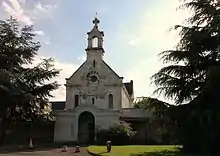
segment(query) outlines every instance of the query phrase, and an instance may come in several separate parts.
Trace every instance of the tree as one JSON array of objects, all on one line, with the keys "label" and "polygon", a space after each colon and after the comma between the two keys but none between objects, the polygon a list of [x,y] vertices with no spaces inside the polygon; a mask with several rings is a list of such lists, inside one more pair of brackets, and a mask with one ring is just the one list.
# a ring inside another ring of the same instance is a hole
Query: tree
[{"label": "tree", "polygon": [[168,103],[162,101],[155,98],[148,97],[144,97],[139,101],[135,103],[134,107],[148,110],[148,112],[151,115],[149,119],[148,126],[152,127],[153,129],[159,133],[162,137],[162,141],[164,141],[167,143],[163,138],[165,136],[169,136],[170,139],[169,139],[171,142],[171,137],[174,136],[175,130],[175,125],[170,119],[169,113],[171,109],[173,106]]},{"label": "tree", "polygon": [[48,104],[48,98],[53,96],[49,93],[54,90],[59,86],[57,82],[50,82],[51,79],[57,77],[60,71],[54,68],[52,59],[44,59],[41,63],[34,67],[30,67],[37,55],[37,53],[40,47],[40,43],[34,40],[35,35],[33,31],[33,26],[26,26],[20,29],[17,20],[11,17],[7,20],[1,20],[0,23],[0,94],[0,98],[1,102],[0,107],[0,140],[2,144],[5,134],[5,133],[10,124],[11,120],[27,120],[33,122],[35,119],[45,117],[45,115],[40,107]]},{"label": "tree", "polygon": [[169,119],[166,117],[167,111],[168,109],[171,105],[165,102],[159,100],[155,98],[148,97],[144,97],[144,98],[136,103],[135,103],[134,107],[148,110],[148,114],[149,112],[151,115],[150,121],[149,124],[153,125],[161,134],[165,133],[168,131],[164,128],[167,127],[168,127],[168,121],[165,120]]},{"label": "tree", "polygon": [[97,130],[97,143],[101,145],[106,144],[106,141],[110,140],[115,145],[123,145],[130,144],[132,141],[133,136],[136,134],[136,130],[135,132],[132,127],[128,123],[124,122],[120,121],[122,122],[116,124],[112,126],[107,129],[101,129]]},{"label": "tree", "polygon": [[[178,107],[171,107],[169,117],[178,124],[179,139],[183,145],[184,149],[189,151],[200,152],[215,153],[219,152],[217,149],[220,137],[219,135],[220,129],[219,121],[220,117],[217,113],[220,111],[218,102],[220,102],[219,95],[220,92],[219,87],[220,81],[219,76],[220,63],[219,59],[220,55],[220,4],[217,0],[189,0],[184,2],[184,4],[180,7],[184,9],[188,8],[191,9],[194,14],[188,19],[186,25],[177,25],[173,28],[176,30],[180,30],[179,36],[180,34],[181,39],[174,50],[163,51],[160,55],[162,60],[166,63],[171,63],[152,76],[152,79],[158,88],[155,91],[155,93],[163,93],[165,97],[173,99]],[[184,103],[188,105],[181,105]]]},{"label": "tree", "polygon": [[154,92],[159,93],[164,93],[167,98],[171,98],[175,100],[176,104],[180,104],[184,102],[190,101],[196,97],[200,94],[206,82],[207,74],[209,69],[214,66],[219,66],[219,50],[220,46],[219,37],[219,21],[220,15],[219,2],[215,0],[191,0],[191,2],[186,3],[181,7],[190,8],[195,12],[193,16],[187,20],[189,26],[177,25],[174,28],[175,30],[180,29],[180,33],[181,39],[177,45],[175,50],[171,50],[165,51],[160,54],[162,59],[166,63],[172,63],[172,65],[162,68],[159,72],[152,76],[153,81],[159,88]]}]

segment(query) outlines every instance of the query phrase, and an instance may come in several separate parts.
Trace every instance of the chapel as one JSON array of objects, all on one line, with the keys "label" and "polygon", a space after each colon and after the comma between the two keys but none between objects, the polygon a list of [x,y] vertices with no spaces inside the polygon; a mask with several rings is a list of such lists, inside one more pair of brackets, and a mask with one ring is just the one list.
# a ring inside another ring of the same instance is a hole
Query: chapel
[{"label": "chapel", "polygon": [[149,137],[152,133],[147,132],[146,122],[149,117],[149,113],[145,110],[133,108],[134,92],[133,85],[133,81],[124,83],[123,78],[114,71],[111,68],[103,59],[105,52],[103,45],[104,32],[100,30],[98,25],[100,22],[98,18],[93,19],[93,29],[87,33],[88,37],[88,42],[85,50],[87,57],[84,63],[68,78],[66,78],[66,99],[64,109],[55,111],[56,117],[54,135],[54,142],[68,142],[89,143],[95,141],[96,131],[100,129],[106,129],[115,124],[124,121],[131,123],[137,132],[137,138],[143,140]]}]

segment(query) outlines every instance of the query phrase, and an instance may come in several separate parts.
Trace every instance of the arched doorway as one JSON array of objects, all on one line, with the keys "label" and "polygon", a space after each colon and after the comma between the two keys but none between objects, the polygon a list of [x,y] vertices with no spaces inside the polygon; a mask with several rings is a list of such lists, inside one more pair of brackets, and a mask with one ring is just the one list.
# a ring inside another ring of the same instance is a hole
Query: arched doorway
[{"label": "arched doorway", "polygon": [[78,124],[78,142],[82,144],[93,143],[94,139],[95,131],[95,118],[93,114],[87,111],[84,112],[83,112],[79,115]]}]

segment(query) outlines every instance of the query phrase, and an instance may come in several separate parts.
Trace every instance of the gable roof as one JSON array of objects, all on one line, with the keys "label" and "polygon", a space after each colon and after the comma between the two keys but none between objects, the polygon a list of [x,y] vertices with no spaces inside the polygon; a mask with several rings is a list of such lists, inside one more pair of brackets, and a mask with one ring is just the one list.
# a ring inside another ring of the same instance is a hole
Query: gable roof
[{"label": "gable roof", "polygon": [[123,79],[123,77],[120,77],[108,64],[103,60],[101,61],[115,74],[118,78]]},{"label": "gable roof", "polygon": [[74,74],[84,65],[86,61],[84,61],[78,68],[69,78],[66,78],[66,80],[72,79],[70,78],[74,76],[72,75],[76,75]]},{"label": "gable roof", "polygon": [[127,91],[130,96],[133,95],[133,81],[131,80],[130,82],[124,83],[124,85]]}]

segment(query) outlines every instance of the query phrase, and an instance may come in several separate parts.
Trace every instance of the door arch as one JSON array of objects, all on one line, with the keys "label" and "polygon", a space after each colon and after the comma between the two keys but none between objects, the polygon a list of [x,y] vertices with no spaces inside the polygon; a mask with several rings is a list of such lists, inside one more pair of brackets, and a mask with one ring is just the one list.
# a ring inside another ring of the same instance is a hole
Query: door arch
[{"label": "door arch", "polygon": [[94,142],[95,132],[95,118],[93,114],[91,112],[85,111],[86,112],[82,112],[79,116],[78,121],[78,142],[82,144],[92,143]]}]

